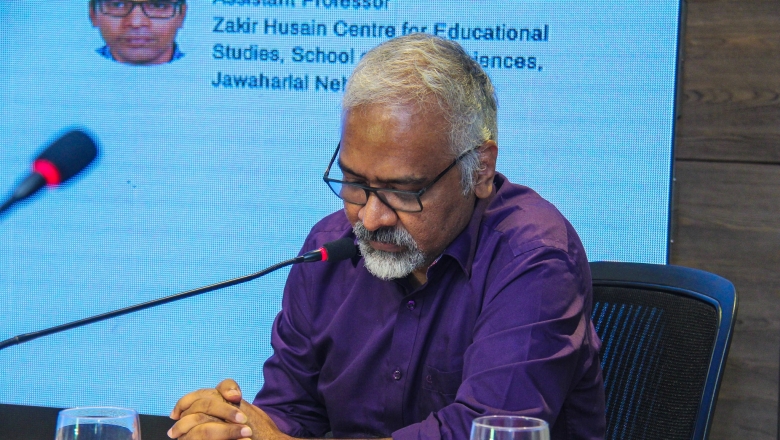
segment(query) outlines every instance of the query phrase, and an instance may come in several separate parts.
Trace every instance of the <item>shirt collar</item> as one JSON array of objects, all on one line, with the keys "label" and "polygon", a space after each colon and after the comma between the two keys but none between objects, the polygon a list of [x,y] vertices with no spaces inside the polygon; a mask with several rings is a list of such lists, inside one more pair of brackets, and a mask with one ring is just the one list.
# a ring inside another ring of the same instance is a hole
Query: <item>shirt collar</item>
[{"label": "shirt collar", "polygon": [[[111,53],[110,49],[108,45],[104,45],[103,47],[96,49],[96,52],[103,57],[111,60],[116,61]],[[184,56],[184,53],[180,51],[178,45],[174,43],[174,50],[170,62],[180,59]]]},{"label": "shirt collar", "polygon": [[453,241],[445,250],[442,255],[447,255],[456,260],[465,274],[470,278],[472,271],[472,265],[475,257],[479,235],[484,214],[488,207],[495,197],[497,192],[507,179],[501,174],[497,172],[494,178],[493,190],[490,196],[484,199],[477,199],[472,217],[466,227]]}]

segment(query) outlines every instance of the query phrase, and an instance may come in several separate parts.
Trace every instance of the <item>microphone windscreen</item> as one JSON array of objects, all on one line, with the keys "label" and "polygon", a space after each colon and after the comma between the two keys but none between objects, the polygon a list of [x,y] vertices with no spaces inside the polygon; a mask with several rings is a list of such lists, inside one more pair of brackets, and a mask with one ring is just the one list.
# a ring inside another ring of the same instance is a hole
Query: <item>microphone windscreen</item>
[{"label": "microphone windscreen", "polygon": [[97,145],[91,137],[82,131],[76,130],[67,133],[58,139],[42,152],[36,159],[33,170],[41,172],[49,184],[57,184],[65,181],[72,177],[85,168],[94,160],[98,153]]},{"label": "microphone windscreen", "polygon": [[345,260],[354,257],[357,253],[357,247],[351,238],[343,238],[324,244],[323,246],[327,255],[327,261],[334,262]]}]

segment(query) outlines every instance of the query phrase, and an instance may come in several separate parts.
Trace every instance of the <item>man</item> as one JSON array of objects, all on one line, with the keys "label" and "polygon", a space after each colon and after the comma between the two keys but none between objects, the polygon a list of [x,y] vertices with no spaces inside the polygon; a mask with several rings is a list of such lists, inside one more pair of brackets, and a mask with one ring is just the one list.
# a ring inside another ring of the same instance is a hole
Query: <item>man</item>
[{"label": "man", "polygon": [[152,65],[172,62],[184,56],[175,41],[178,30],[182,27],[187,8],[185,0],[159,0],[137,1],[101,0],[90,0],[90,19],[94,27],[99,28],[106,45],[96,51],[106,58],[123,63],[137,65]]},{"label": "man", "polygon": [[199,390],[181,398],[170,416],[177,421],[168,435],[185,439],[287,439],[291,437],[391,437],[398,439],[468,439],[472,418],[489,414],[515,414],[542,418],[550,424],[552,439],[596,439],[604,437],[604,394],[598,354],[600,343],[591,322],[591,278],[584,250],[573,228],[554,207],[528,188],[513,184],[495,170],[497,155],[496,101],[489,78],[458,44],[419,33],[391,40],[366,53],[350,78],[343,100],[341,140],[324,179],[344,202],[344,209],[321,220],[308,235],[304,248],[316,248],[329,241],[349,236],[357,241],[362,255],[348,261],[293,267],[287,280],[282,309],[273,326],[274,355],[264,365],[264,385],[252,404],[242,400],[240,387],[228,378],[214,390]]}]

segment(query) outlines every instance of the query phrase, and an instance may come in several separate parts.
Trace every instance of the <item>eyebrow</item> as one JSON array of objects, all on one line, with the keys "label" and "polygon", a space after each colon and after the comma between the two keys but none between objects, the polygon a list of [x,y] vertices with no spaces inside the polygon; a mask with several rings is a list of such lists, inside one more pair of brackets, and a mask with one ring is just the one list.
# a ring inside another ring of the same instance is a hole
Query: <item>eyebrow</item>
[{"label": "eyebrow", "polygon": [[[422,185],[426,183],[430,180],[429,178],[401,177],[402,178],[382,179],[376,179],[377,182],[384,184],[407,185]],[[352,175],[367,180],[364,176],[348,167],[343,164],[339,158],[337,162],[339,167],[344,173]]]}]

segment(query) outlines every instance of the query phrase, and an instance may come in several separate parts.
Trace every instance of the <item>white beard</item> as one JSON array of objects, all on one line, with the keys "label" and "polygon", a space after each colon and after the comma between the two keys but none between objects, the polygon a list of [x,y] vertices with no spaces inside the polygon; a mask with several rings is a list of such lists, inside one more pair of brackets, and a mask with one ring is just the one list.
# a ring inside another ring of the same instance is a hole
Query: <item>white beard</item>
[{"label": "white beard", "polygon": [[[365,262],[365,266],[371,274],[381,279],[386,280],[405,278],[425,263],[425,256],[409,233],[405,229],[398,227],[390,229],[382,229],[375,231],[368,231],[359,220],[353,227],[353,231],[358,239],[358,245]],[[375,249],[370,246],[369,241],[389,243],[406,249],[399,252],[389,252]]]}]

